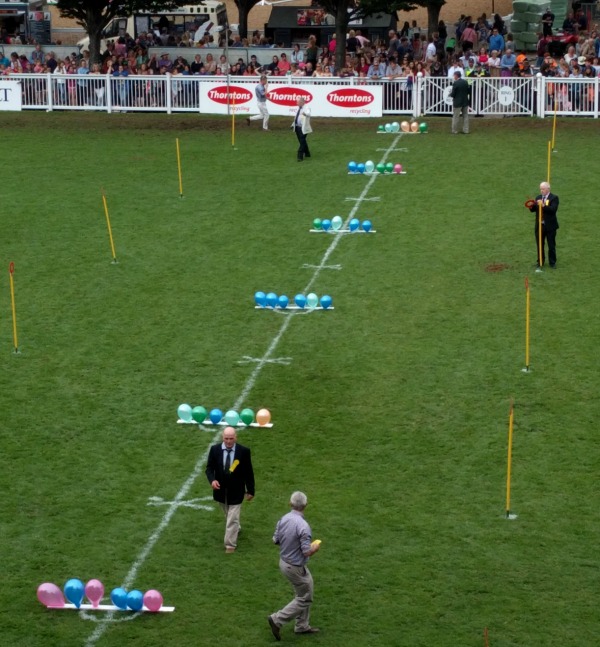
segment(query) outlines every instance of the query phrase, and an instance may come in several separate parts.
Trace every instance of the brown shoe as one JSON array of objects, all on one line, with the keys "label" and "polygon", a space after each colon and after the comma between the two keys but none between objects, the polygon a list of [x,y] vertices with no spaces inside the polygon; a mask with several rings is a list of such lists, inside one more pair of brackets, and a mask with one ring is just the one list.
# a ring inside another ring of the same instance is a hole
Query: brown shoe
[{"label": "brown shoe", "polygon": [[234,553],[236,549],[235,547],[226,547],[225,550],[226,553]]},{"label": "brown shoe", "polygon": [[308,627],[307,629],[299,630],[295,630],[296,635],[297,634],[315,634],[320,632],[320,629],[316,627]]},{"label": "brown shoe", "polygon": [[281,641],[280,627],[276,625],[271,616],[270,617],[269,615],[267,619],[274,637],[277,641]]}]

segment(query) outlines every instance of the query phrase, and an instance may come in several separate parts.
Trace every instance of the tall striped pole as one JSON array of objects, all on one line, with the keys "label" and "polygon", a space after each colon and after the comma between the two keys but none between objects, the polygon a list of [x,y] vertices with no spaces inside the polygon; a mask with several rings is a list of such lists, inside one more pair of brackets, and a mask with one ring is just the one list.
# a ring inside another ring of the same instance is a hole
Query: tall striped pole
[{"label": "tall striped pole", "polygon": [[9,276],[10,286],[11,300],[12,312],[13,334],[13,339],[14,351],[17,355],[19,353],[18,346],[17,323],[16,318],[15,290],[14,292],[14,279],[13,277],[15,268],[14,266],[14,262],[9,263]]},{"label": "tall striped pole", "polygon": [[525,330],[526,328],[525,343],[525,367],[522,372],[530,372],[530,304],[530,291],[529,284],[527,276],[525,279],[526,299],[526,323]]},{"label": "tall striped pole", "polygon": [[513,432],[514,416],[514,409],[512,399],[511,402],[509,416],[508,446],[507,468],[506,491],[506,519],[512,519],[516,518],[516,515],[511,514],[510,509],[511,485],[512,455]]},{"label": "tall striped pole", "polygon": [[179,138],[176,138],[176,146],[177,162],[178,168],[179,186],[180,198],[184,198],[183,197],[182,174],[180,153]]}]

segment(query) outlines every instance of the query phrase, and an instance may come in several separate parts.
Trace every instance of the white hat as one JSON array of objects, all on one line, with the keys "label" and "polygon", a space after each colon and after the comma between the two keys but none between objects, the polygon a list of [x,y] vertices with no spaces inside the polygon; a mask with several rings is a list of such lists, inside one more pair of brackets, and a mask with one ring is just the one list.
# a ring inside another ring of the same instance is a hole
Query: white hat
[{"label": "white hat", "polygon": [[586,61],[587,60],[585,56],[579,56],[577,60],[578,64],[581,65],[585,65]]}]

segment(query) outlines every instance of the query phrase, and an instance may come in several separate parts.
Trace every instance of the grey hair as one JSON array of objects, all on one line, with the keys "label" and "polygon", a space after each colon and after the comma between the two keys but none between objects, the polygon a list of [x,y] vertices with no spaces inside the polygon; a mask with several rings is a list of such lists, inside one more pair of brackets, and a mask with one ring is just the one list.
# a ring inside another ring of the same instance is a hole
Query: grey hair
[{"label": "grey hair", "polygon": [[541,182],[540,187],[541,189],[542,187],[545,188],[549,189],[551,188],[549,183],[544,181],[545,182]]},{"label": "grey hair", "polygon": [[306,507],[307,503],[307,496],[303,492],[299,491],[294,491],[290,498],[290,503],[291,507],[295,510],[302,510]]}]

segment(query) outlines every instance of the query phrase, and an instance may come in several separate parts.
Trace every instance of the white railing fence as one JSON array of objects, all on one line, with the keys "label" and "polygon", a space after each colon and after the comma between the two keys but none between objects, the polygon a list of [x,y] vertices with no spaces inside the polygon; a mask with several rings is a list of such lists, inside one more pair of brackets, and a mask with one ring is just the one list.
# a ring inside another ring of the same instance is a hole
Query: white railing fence
[{"label": "white railing fence", "polygon": [[[23,109],[43,110],[143,111],[174,113],[187,112],[211,113],[210,105],[200,102],[202,84],[220,82],[222,86],[228,83],[245,87],[252,92],[257,82],[257,77],[206,77],[175,75],[114,77],[104,75],[16,74],[10,76],[10,81],[20,81]],[[472,93],[471,114],[486,116],[552,116],[555,112],[562,116],[581,116],[598,118],[600,110],[600,78],[580,79],[538,77],[525,78],[491,78],[479,77],[469,79]],[[405,79],[372,81],[362,78],[323,78],[281,77],[270,81],[270,87],[293,86],[326,86],[334,90],[341,87],[382,86],[381,115],[408,115],[416,117],[427,115],[450,115],[452,111],[451,89],[452,81],[444,77],[419,77],[413,85]]]}]

